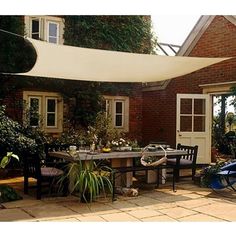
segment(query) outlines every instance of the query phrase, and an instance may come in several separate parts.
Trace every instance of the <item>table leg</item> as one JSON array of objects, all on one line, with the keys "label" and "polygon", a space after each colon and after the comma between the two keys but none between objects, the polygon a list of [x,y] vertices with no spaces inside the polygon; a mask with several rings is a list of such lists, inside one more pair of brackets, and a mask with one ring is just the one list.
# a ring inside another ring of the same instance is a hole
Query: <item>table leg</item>
[{"label": "table leg", "polygon": [[[132,172],[128,172],[116,177],[115,182],[115,186],[121,186],[125,184],[126,187],[130,187],[132,184],[133,173]],[[132,158],[125,158],[123,159],[111,159],[111,166],[112,168],[121,167],[123,166],[124,167],[132,166],[133,165],[133,161]]]},{"label": "table leg", "polygon": [[[147,183],[153,184],[151,183],[157,183],[158,178],[157,173],[157,171],[155,170],[148,170],[147,173]],[[166,169],[162,168],[161,170],[161,174],[160,179],[161,177],[161,183],[164,184],[166,183]]]}]

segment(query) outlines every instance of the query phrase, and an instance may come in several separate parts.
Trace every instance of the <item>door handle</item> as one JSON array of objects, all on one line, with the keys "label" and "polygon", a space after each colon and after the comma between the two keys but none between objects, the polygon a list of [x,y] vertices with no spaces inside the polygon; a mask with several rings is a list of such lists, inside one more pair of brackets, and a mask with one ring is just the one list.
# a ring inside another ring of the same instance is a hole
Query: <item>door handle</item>
[{"label": "door handle", "polygon": [[180,136],[181,138],[182,134],[180,132],[180,130],[177,130],[178,136]]}]

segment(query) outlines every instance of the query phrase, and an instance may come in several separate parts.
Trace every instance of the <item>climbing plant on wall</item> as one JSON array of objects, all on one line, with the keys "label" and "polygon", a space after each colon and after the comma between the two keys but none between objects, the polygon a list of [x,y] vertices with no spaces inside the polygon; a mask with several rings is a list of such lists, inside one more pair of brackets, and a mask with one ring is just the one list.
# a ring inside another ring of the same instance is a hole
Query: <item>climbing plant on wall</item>
[{"label": "climbing plant on wall", "polygon": [[[29,44],[25,44],[23,38],[1,32],[0,41],[0,74],[2,84],[0,87],[0,99],[5,97],[8,93],[21,88],[28,89],[35,88],[42,90],[52,91],[61,93],[67,101],[75,100],[70,108],[71,119],[72,123],[86,125],[94,120],[98,111],[101,109],[101,94],[121,94],[128,95],[132,90],[132,84],[125,83],[104,83],[76,81],[66,81],[57,79],[39,78],[32,78],[20,79],[16,77],[2,75],[1,72],[21,72],[26,71],[32,67],[35,61],[35,53],[32,49]],[[150,16],[116,16],[64,16],[65,21],[64,36],[64,44],[73,46],[130,52],[137,53],[144,53],[148,54],[153,53],[156,44],[156,40],[152,33]],[[20,35],[24,35],[24,20],[23,16],[0,16],[0,29],[6,30]],[[22,60],[22,54],[25,54],[25,58]],[[4,47],[1,46],[4,42]]]},{"label": "climbing plant on wall", "polygon": [[144,53],[148,54],[153,53],[156,46],[156,39],[152,32],[152,27],[151,23],[150,16],[123,16],[125,15],[119,16],[65,16],[65,30],[64,34],[65,44],[76,46],[91,48],[103,49],[121,51],[131,52],[136,53]]},{"label": "climbing plant on wall", "polygon": [[[105,16],[93,16],[65,16],[64,43],[68,45],[91,48],[139,53],[143,53],[148,54],[153,53],[157,42],[152,32],[152,28],[150,16],[121,16],[115,15],[111,16],[107,15]],[[128,83],[124,84],[118,83],[95,83],[89,82],[87,86],[86,92],[79,90],[76,96],[75,116],[78,119],[83,119],[87,118],[91,121],[95,116],[94,112],[97,112],[97,109],[88,110],[88,101],[90,101],[90,107],[101,107],[101,94],[117,94],[121,93],[128,95],[132,89],[132,84]],[[89,121],[81,120],[82,124]],[[86,113],[86,117],[82,115]],[[77,88],[81,87],[79,84]],[[80,107],[82,103],[84,106]]]}]

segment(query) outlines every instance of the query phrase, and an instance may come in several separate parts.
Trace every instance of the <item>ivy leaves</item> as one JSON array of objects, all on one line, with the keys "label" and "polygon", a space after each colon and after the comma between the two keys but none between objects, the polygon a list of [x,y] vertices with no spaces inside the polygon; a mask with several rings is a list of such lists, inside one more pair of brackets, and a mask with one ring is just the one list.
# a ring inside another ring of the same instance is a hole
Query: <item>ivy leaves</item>
[{"label": "ivy leaves", "polygon": [[137,53],[152,53],[156,45],[156,40],[153,35],[151,29],[151,21],[149,16],[65,16],[65,31],[64,36],[66,44],[76,46],[91,48],[103,49],[119,51],[123,51]]}]

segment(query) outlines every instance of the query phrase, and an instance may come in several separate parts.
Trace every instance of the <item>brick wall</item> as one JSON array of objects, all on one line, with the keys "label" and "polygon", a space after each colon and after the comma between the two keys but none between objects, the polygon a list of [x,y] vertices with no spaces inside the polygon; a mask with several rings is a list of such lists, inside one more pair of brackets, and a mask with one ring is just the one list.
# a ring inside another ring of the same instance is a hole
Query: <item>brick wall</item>
[{"label": "brick wall", "polygon": [[142,139],[142,99],[143,101],[142,94],[142,89],[141,84],[134,84],[132,93],[130,94],[129,101],[130,106],[129,107],[129,137],[132,139],[136,139],[139,141],[143,140]]},{"label": "brick wall", "polygon": [[139,141],[143,140],[142,139],[142,105],[143,101],[142,92],[142,84],[140,83],[133,83],[129,84],[125,83],[111,83],[111,85],[116,87],[116,91],[104,93],[104,95],[117,96],[128,96],[129,98],[129,131],[127,135],[130,139],[136,139]]},{"label": "brick wall", "polygon": [[[165,90],[155,91],[143,92],[143,142],[147,143],[152,140],[165,141],[169,143],[173,146],[175,145],[176,133],[176,93],[202,93],[202,89],[198,86],[202,84],[236,81],[236,58],[234,58],[208,67],[187,75],[172,79]],[[222,16],[216,16],[193,49],[189,56],[208,57],[236,57],[236,26],[231,23]]]},{"label": "brick wall", "polygon": [[20,122],[20,123],[22,122],[23,114],[23,92],[21,91],[16,91],[18,92],[14,92],[14,94],[10,94],[4,98],[4,99],[2,103],[5,105],[6,105],[6,114],[11,118],[16,121]]}]

